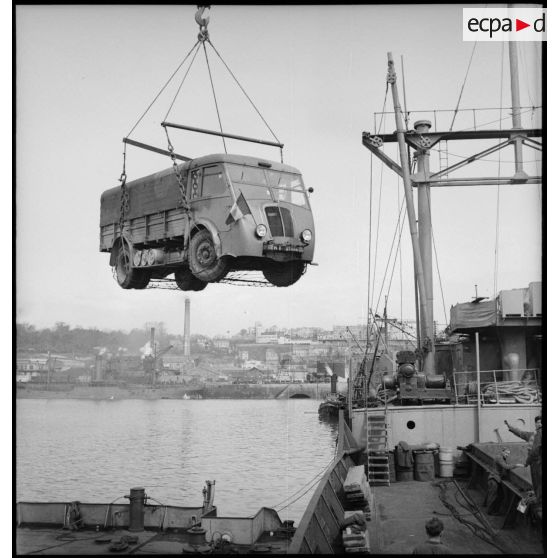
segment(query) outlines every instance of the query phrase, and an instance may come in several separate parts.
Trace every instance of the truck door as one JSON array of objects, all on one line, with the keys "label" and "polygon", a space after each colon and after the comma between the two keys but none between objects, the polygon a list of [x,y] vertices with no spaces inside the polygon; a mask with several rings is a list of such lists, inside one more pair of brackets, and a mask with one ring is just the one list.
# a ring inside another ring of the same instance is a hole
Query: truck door
[{"label": "truck door", "polygon": [[230,229],[230,226],[225,223],[229,213],[232,202],[230,191],[227,185],[225,173],[222,164],[214,164],[195,169],[190,172],[190,195],[192,211],[195,219],[207,219],[211,221],[219,231],[225,231]]}]

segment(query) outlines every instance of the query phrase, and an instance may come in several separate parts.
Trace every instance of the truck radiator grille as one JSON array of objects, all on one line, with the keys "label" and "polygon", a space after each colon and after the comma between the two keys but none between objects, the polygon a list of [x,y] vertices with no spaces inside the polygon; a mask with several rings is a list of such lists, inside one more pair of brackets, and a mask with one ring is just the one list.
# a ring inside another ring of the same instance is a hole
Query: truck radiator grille
[{"label": "truck radiator grille", "polygon": [[266,215],[270,229],[271,235],[274,237],[279,236],[294,237],[294,230],[293,223],[290,211],[286,208],[274,206],[275,207],[266,207],[265,210]]}]

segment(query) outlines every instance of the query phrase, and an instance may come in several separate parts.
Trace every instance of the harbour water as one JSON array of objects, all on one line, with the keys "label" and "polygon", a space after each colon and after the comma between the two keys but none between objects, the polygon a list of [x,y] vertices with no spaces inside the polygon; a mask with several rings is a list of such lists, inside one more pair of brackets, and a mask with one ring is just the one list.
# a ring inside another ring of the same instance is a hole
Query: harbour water
[{"label": "harbour water", "polygon": [[[338,426],[318,420],[318,401],[302,399],[278,400],[155,400],[93,401],[28,399],[17,401],[16,450],[17,468],[16,491],[17,501],[55,501],[110,502],[128,493],[130,487],[143,486],[150,497],[169,505],[197,505],[202,503],[202,489],[206,480],[216,480],[215,504],[220,515],[249,516],[264,506],[276,508],[282,519],[293,519],[297,525],[314,490],[313,484],[334,456]],[[300,496],[297,501],[285,507],[290,501]]]}]

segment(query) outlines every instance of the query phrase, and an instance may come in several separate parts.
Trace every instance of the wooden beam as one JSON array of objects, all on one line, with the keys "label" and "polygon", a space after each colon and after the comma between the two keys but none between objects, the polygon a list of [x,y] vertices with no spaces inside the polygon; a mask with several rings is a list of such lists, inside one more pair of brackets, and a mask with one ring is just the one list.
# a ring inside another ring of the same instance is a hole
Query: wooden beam
[{"label": "wooden beam", "polygon": [[[123,143],[127,144],[157,153],[171,157],[169,156],[171,155],[170,151],[159,148],[146,144],[132,140],[128,138],[123,138]],[[186,162],[192,161],[192,159],[185,156],[181,155],[175,153],[174,155],[176,159]]]},{"label": "wooden beam", "polygon": [[160,124],[164,127],[168,127],[212,135],[220,136],[221,137],[256,143],[277,147],[282,149],[284,147],[284,143],[274,142],[237,135],[215,131],[183,125],[167,122],[163,122]]}]

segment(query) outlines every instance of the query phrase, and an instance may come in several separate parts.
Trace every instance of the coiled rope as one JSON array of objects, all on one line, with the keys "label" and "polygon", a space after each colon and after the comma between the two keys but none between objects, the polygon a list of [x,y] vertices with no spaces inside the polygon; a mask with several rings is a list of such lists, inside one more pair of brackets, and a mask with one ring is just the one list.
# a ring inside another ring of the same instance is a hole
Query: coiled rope
[{"label": "coiled rope", "polygon": [[532,403],[536,401],[540,401],[541,393],[538,386],[526,384],[519,381],[507,381],[503,382],[494,382],[487,385],[481,390],[484,396],[496,400],[500,397],[513,397],[517,403]]}]

